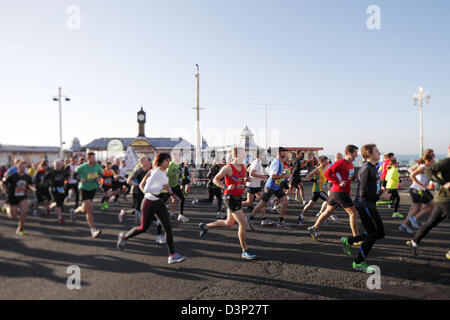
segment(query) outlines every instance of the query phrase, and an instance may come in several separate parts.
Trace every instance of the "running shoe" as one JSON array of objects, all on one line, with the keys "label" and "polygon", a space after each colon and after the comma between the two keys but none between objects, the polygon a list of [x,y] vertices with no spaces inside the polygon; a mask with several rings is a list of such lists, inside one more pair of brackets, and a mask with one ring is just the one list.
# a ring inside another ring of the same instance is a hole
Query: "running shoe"
[{"label": "running shoe", "polygon": [[394,212],[392,216],[394,218],[404,218],[404,215],[398,212]]},{"label": "running shoe", "polygon": [[356,246],[360,246],[359,247],[363,244],[363,241],[358,241],[360,242],[356,242],[352,245]]},{"label": "running shoe", "polygon": [[252,260],[256,258],[256,255],[251,252],[250,250],[247,250],[242,253],[241,257],[245,259]]},{"label": "running shoe", "polygon": [[95,228],[91,230],[91,237],[93,238],[97,238],[102,232],[101,230],[97,229],[95,229]]},{"label": "running shoe", "polygon": [[164,237],[161,235],[157,235],[156,238],[156,242],[160,244],[162,244],[166,243],[166,241],[165,237]]},{"label": "running shoe", "polygon": [[320,241],[318,239],[319,235],[318,230],[313,226],[308,228],[307,229],[307,230],[310,234],[312,238],[316,241]]},{"label": "running shoe", "polygon": [[226,217],[222,214],[223,213],[219,211],[216,213],[216,217],[219,219],[223,219]]},{"label": "running shoe", "polygon": [[23,228],[21,229],[17,229],[16,231],[16,235],[20,235],[21,236],[25,235],[25,232]]},{"label": "running shoe", "polygon": [[304,207],[307,203],[306,199],[304,202],[303,200],[303,205]]},{"label": "running shoe", "polygon": [[351,256],[351,246],[348,242],[348,238],[346,237],[341,237],[341,242],[343,246],[344,253],[349,256]]},{"label": "running shoe", "polygon": [[122,223],[124,219],[125,215],[125,211],[126,210],[122,209],[119,214],[118,217],[119,224],[120,223]]},{"label": "running shoe", "polygon": [[364,261],[359,264],[353,262],[353,269],[357,270],[362,272],[372,274],[370,273],[374,273],[377,271],[374,268],[369,266],[368,266]]},{"label": "running shoe", "polygon": [[70,211],[71,222],[72,221],[74,224],[76,221],[76,213],[74,208],[73,207]]},{"label": "running shoe", "polygon": [[339,220],[337,216],[335,215],[337,214],[333,214],[330,216],[332,220],[338,222]]},{"label": "running shoe", "polygon": [[298,223],[299,225],[303,225],[304,223],[304,216],[305,215],[301,214],[297,217]]},{"label": "running shoe", "polygon": [[59,224],[63,224],[64,223],[64,219],[62,216],[58,218],[58,222]]},{"label": "running shoe", "polygon": [[415,256],[417,256],[417,252],[418,246],[414,241],[415,240],[410,240],[406,242],[406,245],[411,248],[412,254]]},{"label": "running shoe", "polygon": [[413,228],[418,229],[420,228],[420,225],[416,218],[413,216],[409,217],[408,219],[410,222]]},{"label": "running shoe", "polygon": [[126,244],[125,233],[126,232],[122,232],[120,233],[119,233],[118,237],[117,246],[116,244],[117,249],[122,250],[124,250]]},{"label": "running shoe", "polygon": [[108,202],[104,202],[106,203],[104,205],[105,209],[109,209],[109,205]]},{"label": "running shoe", "polygon": [[192,200],[192,205],[195,205],[196,203],[195,199]]},{"label": "running shoe", "polygon": [[105,204],[101,204],[99,208],[99,210],[104,211],[105,209]]},{"label": "running shoe", "polygon": [[281,221],[277,221],[276,224],[278,227],[289,227],[289,226],[286,222],[285,220]]},{"label": "running shoe", "polygon": [[446,258],[449,259],[450,259],[450,249],[446,254]]},{"label": "running shoe", "polygon": [[261,226],[271,226],[275,225],[275,222],[267,218],[268,219],[263,219],[261,222]]},{"label": "running shoe", "polygon": [[178,218],[177,220],[185,223],[190,221],[189,220],[189,219],[183,215],[181,213],[180,215],[179,213]]},{"label": "running shoe", "polygon": [[168,260],[168,264],[180,263],[181,262],[185,260],[187,258],[184,256],[179,255],[181,254],[176,253],[174,254],[170,256],[169,256]]},{"label": "running shoe", "polygon": [[251,218],[250,220],[250,216],[247,216],[246,218],[248,226],[251,231],[252,231],[256,230],[254,228],[254,222]]},{"label": "running shoe", "polygon": [[330,225],[331,223],[327,220],[329,219],[325,219],[323,223],[325,224],[323,225]]},{"label": "running shoe", "polygon": [[205,240],[205,236],[208,230],[207,231],[206,224],[204,223],[200,223],[199,225],[200,231],[201,229],[200,234],[200,238],[203,240]]},{"label": "running shoe", "polygon": [[403,231],[407,231],[406,232],[411,234],[414,233],[414,230],[409,227],[410,226],[406,226],[402,224],[399,226],[399,230]]}]

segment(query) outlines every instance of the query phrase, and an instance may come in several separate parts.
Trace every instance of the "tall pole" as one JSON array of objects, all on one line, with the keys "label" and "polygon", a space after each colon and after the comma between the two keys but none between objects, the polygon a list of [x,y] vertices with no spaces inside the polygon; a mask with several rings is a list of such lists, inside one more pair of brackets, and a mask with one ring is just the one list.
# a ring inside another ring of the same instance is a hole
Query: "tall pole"
[{"label": "tall pole", "polygon": [[197,140],[196,151],[196,163],[197,169],[201,164],[202,163],[201,156],[201,146],[200,125],[200,108],[199,91],[200,87],[199,76],[199,67],[197,63],[196,65],[196,71],[197,69],[196,78],[197,81],[196,86],[197,95],[196,102],[196,136]]},{"label": "tall pole", "polygon": [[267,117],[268,109],[266,104],[265,109],[265,116],[266,132],[266,151],[268,148],[268,126]]},{"label": "tall pole", "polygon": [[420,136],[420,157],[424,156],[423,155],[424,150],[423,147],[423,100],[421,96],[420,101]]},{"label": "tall pole", "polygon": [[59,118],[60,136],[60,149],[59,156],[61,160],[63,157],[63,149],[62,132],[62,112],[61,91],[61,87],[59,87],[58,90],[59,111]]},{"label": "tall pole", "polygon": [[414,94],[414,105],[419,105],[420,126],[419,131],[420,129],[420,135],[419,140],[420,148],[419,152],[421,158],[423,155],[424,150],[423,145],[423,102],[424,98],[427,103],[429,103],[431,96],[427,93],[429,92],[424,92],[424,89],[421,85],[419,88],[419,92],[416,94]]}]

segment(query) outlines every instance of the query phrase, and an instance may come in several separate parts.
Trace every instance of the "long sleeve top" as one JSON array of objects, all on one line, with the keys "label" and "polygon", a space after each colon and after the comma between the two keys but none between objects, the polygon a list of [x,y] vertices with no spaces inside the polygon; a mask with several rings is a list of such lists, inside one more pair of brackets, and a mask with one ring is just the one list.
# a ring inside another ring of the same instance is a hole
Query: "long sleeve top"
[{"label": "long sleeve top", "polygon": [[435,202],[450,202],[450,191],[442,186],[449,182],[450,182],[450,158],[448,157],[432,165],[432,166],[425,170],[425,173],[429,179],[439,184],[440,186],[436,193],[434,198]]},{"label": "long sleeve top", "polygon": [[365,162],[359,171],[358,178],[359,178],[358,185],[356,193],[355,202],[355,207],[376,208],[376,203],[380,197],[380,193],[377,189],[377,183],[379,176],[376,168],[373,164],[369,162]]},{"label": "long sleeve top", "polygon": [[[332,164],[324,173],[326,179],[333,183],[332,188],[329,190],[332,192],[344,192],[350,195],[351,191],[351,181],[353,180],[355,171],[354,168],[353,163],[344,159],[342,159]],[[342,187],[339,185],[343,181],[347,181],[346,186]]]}]

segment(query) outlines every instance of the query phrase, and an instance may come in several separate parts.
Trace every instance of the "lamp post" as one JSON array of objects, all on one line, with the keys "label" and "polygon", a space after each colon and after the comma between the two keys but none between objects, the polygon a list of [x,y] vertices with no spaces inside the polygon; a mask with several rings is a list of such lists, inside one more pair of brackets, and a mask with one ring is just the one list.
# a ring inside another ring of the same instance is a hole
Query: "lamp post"
[{"label": "lamp post", "polygon": [[421,156],[422,158],[424,149],[423,148],[423,103],[424,99],[427,104],[431,103],[430,102],[430,96],[428,93],[428,91],[424,92],[424,90],[423,86],[419,86],[419,92],[415,94],[414,93],[413,99],[414,105],[419,105],[420,117],[420,158]]},{"label": "lamp post", "polygon": [[62,131],[62,117],[61,113],[62,105],[62,99],[64,98],[66,102],[70,101],[70,98],[66,96],[62,96],[61,93],[61,87],[59,87],[58,90],[58,96],[55,96],[53,97],[53,101],[58,101],[59,103],[59,117],[60,137],[60,149],[59,156],[62,160],[63,158],[63,150]]}]

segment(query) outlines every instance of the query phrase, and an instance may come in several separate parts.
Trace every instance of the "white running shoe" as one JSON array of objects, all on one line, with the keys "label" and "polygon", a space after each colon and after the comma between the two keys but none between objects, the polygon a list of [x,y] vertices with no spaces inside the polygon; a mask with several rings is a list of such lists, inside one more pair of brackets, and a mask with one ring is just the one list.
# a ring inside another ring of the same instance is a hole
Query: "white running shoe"
[{"label": "white running shoe", "polygon": [[122,223],[124,219],[125,215],[125,211],[126,210],[122,209],[119,214],[118,217],[119,224],[120,223]]},{"label": "white running shoe", "polygon": [[226,217],[222,214],[223,213],[219,211],[216,213],[216,217],[219,219],[223,219]]},{"label": "white running shoe", "polygon": [[156,237],[156,241],[157,243],[162,244],[166,243],[166,241],[165,237],[161,236],[162,235],[157,235]]},{"label": "white running shoe", "polygon": [[275,222],[267,218],[267,219],[262,220],[261,222],[261,226],[271,226],[275,225]]},{"label": "white running shoe", "polygon": [[121,232],[118,236],[118,240],[116,245],[117,249],[122,250],[125,248],[126,243],[125,236],[125,232]]},{"label": "white running shoe", "polygon": [[306,199],[304,202],[303,200],[303,205],[304,207],[307,203]]},{"label": "white running shoe", "polygon": [[337,214],[333,214],[330,216],[332,220],[338,222],[339,220],[337,216],[335,215]]},{"label": "white running shoe", "polygon": [[93,238],[97,238],[102,232],[102,231],[95,228],[91,229],[91,237]]},{"label": "white running shoe", "polygon": [[180,215],[179,213],[178,218],[177,220],[183,222],[189,222],[189,219],[183,215],[181,213]]},{"label": "white running shoe", "polygon": [[187,258],[184,256],[179,255],[181,254],[176,253],[172,256],[169,256],[168,260],[168,264],[178,263],[183,261]]}]

